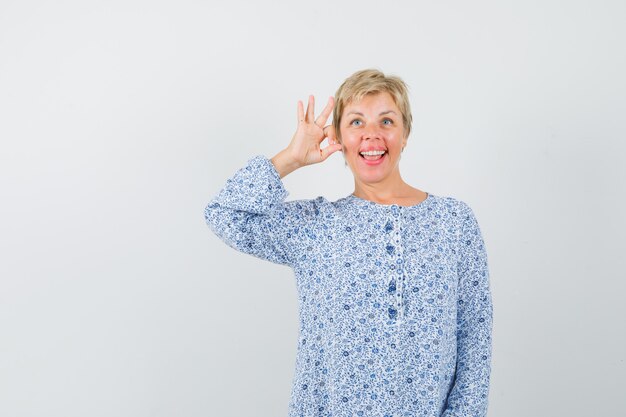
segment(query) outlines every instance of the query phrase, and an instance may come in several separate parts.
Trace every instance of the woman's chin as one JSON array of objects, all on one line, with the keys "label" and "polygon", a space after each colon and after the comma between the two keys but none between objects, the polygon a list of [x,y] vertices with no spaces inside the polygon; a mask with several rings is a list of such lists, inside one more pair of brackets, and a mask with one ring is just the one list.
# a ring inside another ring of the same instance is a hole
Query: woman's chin
[{"label": "woman's chin", "polygon": [[378,164],[374,165],[363,162],[363,158],[359,157],[361,160],[352,161],[352,163],[348,164],[354,176],[360,180],[364,182],[374,183],[382,180],[388,175],[387,170],[388,161],[385,160]]},{"label": "woman's chin", "polygon": [[357,172],[357,176],[360,181],[366,183],[376,183],[382,181],[386,176],[385,172],[381,170],[370,170],[372,169],[364,170],[362,169]]}]

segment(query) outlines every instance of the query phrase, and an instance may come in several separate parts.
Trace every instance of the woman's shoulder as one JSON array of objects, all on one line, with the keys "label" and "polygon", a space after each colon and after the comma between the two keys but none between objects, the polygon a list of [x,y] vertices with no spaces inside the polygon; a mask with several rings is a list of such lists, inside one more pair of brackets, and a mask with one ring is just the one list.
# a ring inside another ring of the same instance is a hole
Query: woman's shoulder
[{"label": "woman's shoulder", "polygon": [[306,198],[290,200],[284,202],[284,205],[288,208],[292,210],[298,210],[302,211],[313,210],[319,210],[324,208],[332,204],[327,198],[322,196],[318,196],[318,197],[306,199]]},{"label": "woman's shoulder", "polygon": [[451,210],[460,211],[466,211],[469,207],[468,203],[460,198],[454,196],[448,195],[439,195],[433,197],[438,201],[440,206],[447,208]]},{"label": "woman's shoulder", "polygon": [[429,194],[430,203],[427,208],[427,211],[434,214],[439,219],[456,227],[461,227],[465,221],[474,216],[473,211],[469,203],[465,200],[455,196],[449,195],[439,195]]},{"label": "woman's shoulder", "polygon": [[466,200],[452,196],[439,196],[438,198],[441,202],[440,206],[445,207],[447,212],[453,216],[457,221],[458,225],[461,227],[468,224],[477,224],[478,222],[475,212],[471,204],[469,204]]},{"label": "woman's shoulder", "polygon": [[350,203],[353,203],[348,196],[335,199],[320,195],[314,198],[305,199],[297,199],[286,201],[283,205],[284,210],[288,213],[301,219],[307,221],[317,220],[322,222],[327,225],[340,220],[340,219],[354,215],[355,207]]},{"label": "woman's shoulder", "polygon": [[317,221],[332,218],[334,211],[334,203],[323,196],[318,196],[318,197],[306,199],[306,198],[290,200],[284,202],[282,206],[285,215],[292,216],[297,218],[304,222]]},{"label": "woman's shoulder", "polygon": [[336,199],[329,199],[328,197],[319,195],[321,196],[306,199],[306,198],[291,200],[284,202],[294,208],[303,209],[309,209],[313,208],[322,209],[335,209],[345,205],[349,202],[349,197],[343,197]]}]

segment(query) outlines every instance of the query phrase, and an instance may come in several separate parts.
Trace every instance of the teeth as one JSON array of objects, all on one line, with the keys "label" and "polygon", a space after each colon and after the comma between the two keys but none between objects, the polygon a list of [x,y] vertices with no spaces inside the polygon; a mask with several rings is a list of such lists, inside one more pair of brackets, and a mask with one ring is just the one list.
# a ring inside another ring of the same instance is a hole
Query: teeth
[{"label": "teeth", "polygon": [[383,150],[379,151],[373,151],[359,152],[363,155],[375,156],[376,155],[381,155],[385,153],[385,151],[381,151]]}]

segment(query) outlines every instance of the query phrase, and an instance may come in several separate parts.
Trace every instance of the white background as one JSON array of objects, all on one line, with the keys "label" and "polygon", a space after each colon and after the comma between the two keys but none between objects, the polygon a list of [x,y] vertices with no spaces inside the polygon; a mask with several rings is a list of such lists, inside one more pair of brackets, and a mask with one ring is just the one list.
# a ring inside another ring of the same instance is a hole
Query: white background
[{"label": "white background", "polygon": [[[295,283],[291,269],[235,252],[213,235],[204,222],[203,209],[231,175],[255,154],[271,157],[288,144],[296,126],[296,102],[315,94],[319,110],[346,77],[370,66],[402,77],[410,87],[415,124],[401,164],[402,177],[416,188],[465,200],[475,211],[488,249],[495,320],[489,416],[619,416],[626,408],[624,375],[626,371],[624,218],[626,81],[626,4],[622,1],[352,1],[336,2],[64,1],[1,1],[0,8],[0,415],[9,417],[186,416],[286,416],[295,362],[298,322]],[[333,200],[353,192],[352,175],[338,152],[323,164],[303,168],[284,178],[289,200],[323,195]]]}]

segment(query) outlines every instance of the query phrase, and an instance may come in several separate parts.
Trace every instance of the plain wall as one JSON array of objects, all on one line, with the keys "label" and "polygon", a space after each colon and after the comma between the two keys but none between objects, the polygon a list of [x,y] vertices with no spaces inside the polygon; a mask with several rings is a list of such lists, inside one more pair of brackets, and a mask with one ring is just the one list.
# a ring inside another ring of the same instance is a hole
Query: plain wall
[{"label": "plain wall", "polygon": [[[400,166],[404,179],[416,188],[465,200],[476,212],[488,251],[494,307],[493,354],[489,416],[623,416],[626,364],[624,220],[626,75],[626,4],[622,1],[346,1],[342,2],[60,1],[5,1],[0,2],[0,252],[0,415],[9,417],[286,416],[295,362],[299,312],[292,269],[236,252],[213,235],[204,222],[203,208],[236,170],[257,153],[271,157],[288,144],[296,127],[296,102],[315,94],[318,112],[344,79],[357,70],[372,67],[400,76],[409,84],[415,123]],[[334,200],[353,192],[353,177],[338,152],[322,164],[303,168],[283,178],[291,200],[322,195]]]}]

